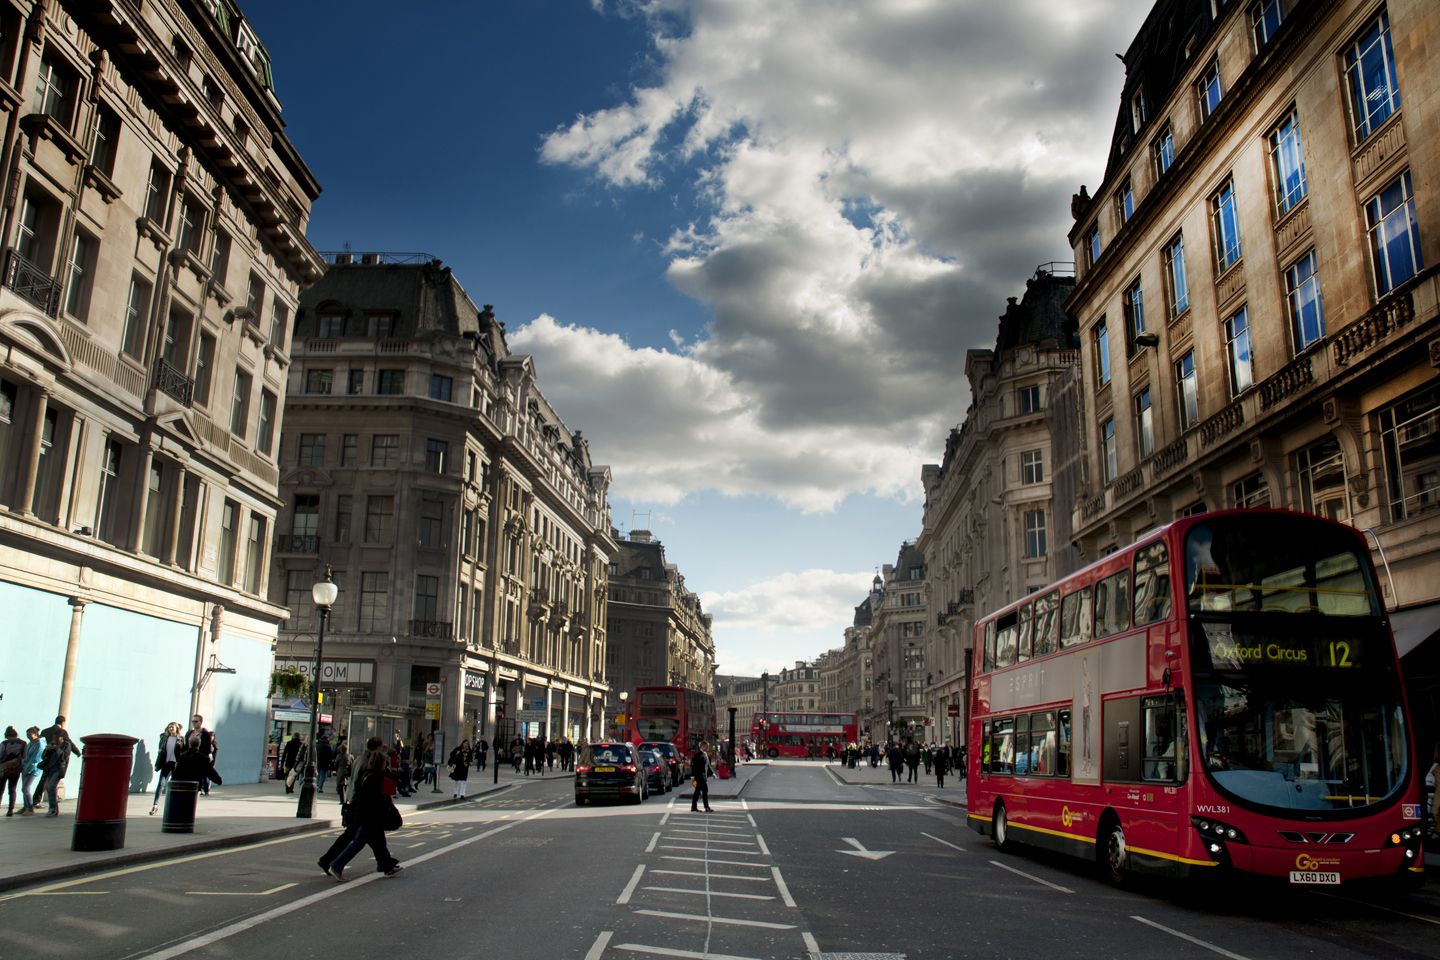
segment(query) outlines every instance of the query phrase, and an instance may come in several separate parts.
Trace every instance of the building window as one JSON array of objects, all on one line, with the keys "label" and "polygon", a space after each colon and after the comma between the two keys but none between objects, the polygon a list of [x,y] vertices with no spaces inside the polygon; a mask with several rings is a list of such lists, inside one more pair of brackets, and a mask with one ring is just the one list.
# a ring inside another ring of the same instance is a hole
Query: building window
[{"label": "building window", "polygon": [[1320,441],[1300,451],[1296,457],[1301,491],[1302,507],[1305,511],[1340,522],[1348,522],[1351,515],[1348,505],[1346,477],[1343,457],[1337,438],[1328,436]]},{"label": "building window", "polygon": [[118,546],[123,534],[120,506],[120,471],[123,454],[123,446],[119,440],[107,439],[102,455],[95,532],[102,541]]},{"label": "building window", "polygon": [[388,594],[388,578],[386,572],[370,571],[361,573],[361,584],[359,630],[367,632],[383,632],[389,628]]},{"label": "building window", "polygon": [[444,545],[443,531],[445,510],[443,501],[435,496],[422,496],[419,504],[418,535],[419,546],[426,549],[443,549]]},{"label": "building window", "polygon": [[1122,303],[1126,327],[1126,338],[1127,356],[1133,356],[1142,346],[1138,339],[1146,332],[1143,297],[1140,278],[1137,277],[1124,294]]},{"label": "building window", "polygon": [[1154,451],[1154,433],[1153,410],[1150,390],[1148,386],[1139,391],[1133,398],[1138,455],[1142,460],[1152,455]]},{"label": "building window", "polygon": [[446,472],[448,460],[448,442],[435,439],[427,439],[426,443],[425,466],[426,472],[442,475]]},{"label": "building window", "polygon": [[270,336],[270,343],[277,349],[284,350],[289,320],[289,306],[277,296],[272,301],[272,312]]},{"label": "building window", "polygon": [[353,495],[341,494],[336,497],[334,537],[335,542],[341,544],[347,544],[351,541],[353,510]]},{"label": "building window", "polygon": [[330,339],[342,337],[345,331],[345,318],[343,314],[333,313],[317,314],[315,336],[321,339]]},{"label": "building window", "polygon": [[1025,511],[1024,517],[1025,533],[1025,557],[1030,558],[1039,558],[1047,555],[1047,539],[1046,518],[1044,510]]},{"label": "building window", "polygon": [[1212,115],[1220,103],[1223,95],[1218,58],[1212,59],[1196,84],[1196,91],[1202,123]]},{"label": "building window", "polygon": [[908,707],[923,707],[923,678],[907,678],[904,682],[904,705]]},{"label": "building window", "polygon": [[252,272],[249,277],[247,292],[246,305],[251,314],[247,321],[258,330],[261,326],[263,307],[263,302],[265,294],[265,284],[262,278],[256,273]]},{"label": "building window", "polygon": [[1038,450],[1025,451],[1021,453],[1021,476],[1023,484],[1037,484],[1044,481],[1043,450]]},{"label": "building window", "polygon": [[1189,308],[1188,295],[1188,281],[1184,257],[1183,235],[1177,234],[1166,247],[1164,255],[1169,299],[1170,319],[1176,319]]},{"label": "building window", "polygon": [[1131,179],[1127,178],[1115,194],[1116,215],[1121,224],[1127,223],[1134,213],[1134,197]]},{"label": "building window", "polygon": [[179,217],[176,248],[194,254],[199,254],[201,237],[205,222],[204,211],[198,202],[188,194],[183,194],[179,206]]},{"label": "building window", "polygon": [[1102,422],[1100,430],[1102,445],[1104,479],[1107,483],[1115,480],[1118,475],[1118,464],[1114,418],[1110,417]]},{"label": "building window", "polygon": [[292,514],[292,534],[297,537],[318,537],[320,526],[320,497],[315,494],[299,494],[294,497],[294,506]]},{"label": "building window", "polygon": [[1401,107],[1387,12],[1382,10],[1345,52],[1346,77],[1350,95],[1351,120],[1357,143],[1365,140],[1391,115]]},{"label": "building window", "polygon": [[370,314],[366,316],[368,334],[371,339],[386,339],[394,336],[396,318],[394,313],[387,312]]},{"label": "building window", "polygon": [[1108,331],[1106,317],[1102,316],[1094,329],[1093,333],[1096,361],[1096,367],[1099,384],[1103,386],[1109,383],[1111,379],[1111,364],[1108,346]]},{"label": "building window", "polygon": [[122,350],[128,356],[142,362],[152,288],[151,284],[139,276],[132,276],[128,293],[125,324],[123,334]]},{"label": "building window", "polygon": [[1174,363],[1177,392],[1177,407],[1181,432],[1191,429],[1198,423],[1198,388],[1194,352],[1192,349]]},{"label": "building window", "polygon": [[274,429],[277,411],[277,396],[269,390],[262,390],[259,421],[258,422],[256,448],[262,455],[270,456],[273,447]]},{"label": "building window", "polygon": [[1138,133],[1148,118],[1146,99],[1143,88],[1136,90],[1130,100],[1132,125],[1132,132]]},{"label": "building window", "polygon": [[322,433],[301,433],[299,443],[298,466],[307,467],[324,467],[325,463],[326,441],[326,435]]},{"label": "building window", "polygon": [[400,439],[398,435],[373,435],[370,462],[371,467],[393,467],[398,465],[400,460]]},{"label": "building window", "polygon": [[217,342],[215,335],[201,331],[200,346],[197,357],[194,382],[194,401],[202,406],[208,407],[210,403]]},{"label": "building window", "polygon": [[233,584],[240,513],[240,507],[235,501],[225,500],[222,510],[219,549],[217,561],[217,575],[220,583],[227,586]]},{"label": "building window", "polygon": [[418,574],[416,583],[415,619],[433,623],[439,618],[439,577]]},{"label": "building window", "polygon": [[251,513],[249,523],[246,550],[247,557],[243,589],[250,594],[258,593],[261,586],[266,540],[265,530],[266,522],[264,517]]},{"label": "building window", "polygon": [[1440,387],[1432,385],[1380,411],[1380,424],[1386,474],[1390,519],[1396,522],[1421,514],[1435,511],[1440,502]]},{"label": "building window", "polygon": [[342,448],[340,462],[341,467],[353,467],[358,465],[358,434],[343,434],[342,439]]},{"label": "building window", "polygon": [[1225,332],[1227,344],[1227,357],[1232,398],[1237,396],[1253,384],[1252,346],[1248,318],[1248,308],[1243,307],[1225,321]]},{"label": "building window", "polygon": [[165,223],[165,210],[171,183],[171,173],[156,160],[152,160],[148,180],[144,216],[159,225]]},{"label": "building window", "polygon": [[[50,273],[57,242],[60,214],[60,206],[45,193],[38,191],[27,191],[23,201],[17,240],[17,249],[23,258],[46,273]],[[53,302],[40,303],[49,313],[57,307]]]},{"label": "building window", "polygon": [[364,387],[364,371],[352,369],[348,371],[347,384],[347,394],[352,395],[357,395],[363,393]]},{"label": "building window", "polygon": [[42,56],[35,89],[31,112],[50,116],[68,131],[71,126],[78,83],[77,75],[53,54],[48,52]]},{"label": "building window", "polygon": [[1407,170],[1370,199],[1366,204],[1367,226],[1371,238],[1370,246],[1374,267],[1377,295],[1383,296],[1419,272],[1423,263],[1415,214],[1415,204],[1411,186],[1411,174]]},{"label": "building window", "polygon": [[212,277],[215,283],[223,287],[226,281],[231,250],[231,237],[222,230],[216,230],[211,260],[211,267]]},{"label": "building window", "polygon": [[64,309],[67,314],[82,322],[86,319],[90,298],[90,292],[98,245],[97,241],[82,231],[77,229],[73,237],[67,270]]},{"label": "building window", "polygon": [[332,394],[334,373],[333,369],[308,369],[305,373],[305,393],[310,394],[327,395]]},{"label": "building window", "polygon": [[1284,14],[1282,0],[1257,0],[1251,5],[1249,13],[1252,26],[1252,34],[1257,52],[1267,45],[1281,24]]},{"label": "building window", "polygon": [[248,420],[249,415],[248,411],[252,386],[252,379],[250,375],[241,370],[237,370],[234,378],[230,424],[231,433],[239,439],[244,440],[247,434]]},{"label": "building window", "polygon": [[192,321],[190,315],[177,307],[173,307],[170,312],[162,343],[162,358],[177,370],[185,370],[187,363]]},{"label": "building window", "polygon": [[1318,284],[1316,251],[1311,249],[1285,271],[1287,302],[1296,354],[1302,352],[1325,335],[1325,330],[1321,292]]},{"label": "building window", "polygon": [[1220,272],[1227,270],[1242,257],[1242,249],[1237,205],[1234,189],[1233,180],[1227,180],[1211,201],[1216,250],[1217,266]]},{"label": "building window", "polygon": [[1257,472],[1234,483],[1231,488],[1232,502],[1235,508],[1268,507],[1271,503],[1267,480],[1262,473]]},{"label": "building window", "polygon": [[90,164],[108,177],[113,175],[120,127],[118,116],[104,103],[97,105],[94,123],[94,139],[91,147]]},{"label": "building window", "polygon": [[1022,387],[1017,390],[1017,400],[1018,412],[1023,415],[1042,411],[1040,385],[1030,385]]},{"label": "building window", "polygon": [[311,630],[315,619],[313,615],[315,608],[311,597],[311,593],[314,576],[312,572],[307,570],[288,570],[287,574],[286,595],[286,604],[291,613],[287,626],[297,630]]},{"label": "building window", "polygon": [[1100,257],[1102,250],[1099,225],[1095,224],[1086,235],[1085,247],[1088,260],[1087,266],[1093,266]]},{"label": "building window", "polygon": [[453,380],[450,376],[431,375],[429,398],[450,403],[452,398]]},{"label": "building window", "polygon": [[376,388],[375,393],[381,395],[398,395],[404,392],[405,371],[401,369],[382,369],[377,372]]},{"label": "building window", "polygon": [[1167,124],[1153,143],[1152,151],[1157,179],[1167,173],[1174,162],[1174,141],[1171,126]]},{"label": "building window", "polygon": [[365,543],[388,543],[392,537],[394,506],[394,497],[389,495],[369,495],[366,500]]},{"label": "building window", "polygon": [[1293,108],[1269,134],[1269,143],[1276,196],[1277,216],[1282,216],[1296,206],[1307,194],[1308,188],[1302,151],[1302,142],[1297,111]]}]

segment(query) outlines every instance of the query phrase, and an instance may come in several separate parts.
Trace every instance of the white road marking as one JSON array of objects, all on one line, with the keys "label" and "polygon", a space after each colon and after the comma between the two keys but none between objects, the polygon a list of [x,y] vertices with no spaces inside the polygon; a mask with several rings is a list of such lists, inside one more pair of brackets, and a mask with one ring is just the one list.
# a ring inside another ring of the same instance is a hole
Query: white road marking
[{"label": "white road marking", "polygon": [[227,892],[197,891],[187,891],[186,895],[211,896],[268,896],[295,886],[297,882],[290,882],[264,891],[252,892]]},{"label": "white road marking", "polygon": [[705,830],[683,826],[671,827],[672,832],[679,833],[696,833],[707,835],[720,833],[738,835],[748,835],[751,831],[738,827],[711,827]]},{"label": "white road marking", "polygon": [[106,895],[111,891],[66,891],[54,890],[56,891],[38,892],[27,894],[30,896],[93,896]]},{"label": "white road marking", "polygon": [[660,874],[706,878],[761,882],[767,882],[767,878],[762,876],[750,876],[730,874],[718,874],[693,871],[670,870],[664,869],[650,869],[650,874]]},{"label": "white road marking", "polygon": [[1132,915],[1130,918],[1149,926],[1233,960],[1249,960],[1249,958],[1222,948],[1216,945],[1137,915]]},{"label": "white road marking", "polygon": [[1057,891],[1074,894],[1073,890],[1048,881],[997,861],[992,860],[988,861],[993,865]]},{"label": "white road marking", "polygon": [[643,953],[657,956],[683,958],[694,958],[694,960],[758,960],[758,958],[753,958],[707,952],[699,952],[673,948],[659,947],[628,943],[617,945],[614,949],[638,953]]},{"label": "white road marking", "polygon": [[645,853],[653,853],[661,836],[661,831],[657,831],[652,834],[652,837],[645,850]]},{"label": "white road marking", "polygon": [[633,911],[637,914],[665,918],[697,921],[701,922],[782,930],[787,929],[795,929],[795,924],[784,924],[724,917],[642,909]]},{"label": "white road marking", "polygon": [[756,841],[762,854],[763,855],[769,857],[771,854],[762,836],[757,833],[756,835]]},{"label": "white road marking", "polygon": [[769,864],[753,862],[713,859],[706,857],[690,857],[667,855],[663,855],[662,859],[713,864],[747,866],[753,866],[767,869]]},{"label": "white road marking", "polygon": [[645,870],[645,864],[640,864],[636,869],[627,885],[621,895],[616,901],[617,905],[624,905],[628,904],[633,893]]},{"label": "white road marking", "polygon": [[732,846],[757,846],[755,841],[747,840],[743,841],[737,840],[730,840],[711,837],[703,840],[697,837],[680,837],[672,836],[666,838],[677,842],[692,843],[720,844]]},{"label": "white road marking", "polygon": [[[144,955],[136,960],[170,960],[257,927],[265,923],[384,878],[383,874],[373,873],[344,884],[334,885],[323,891],[289,902],[265,912],[241,920],[203,935],[171,946],[163,950]],[[553,808],[539,811],[527,817],[466,838],[412,859],[405,865],[417,865],[470,845],[511,828],[554,812]],[[199,859],[210,854],[201,854],[192,859]]]},{"label": "white road marking", "polygon": [[797,906],[778,867],[771,866],[771,870],[773,878],[780,892],[783,901],[787,907],[794,908]]},{"label": "white road marking", "polygon": [[413,843],[404,845],[406,849],[414,849],[419,847],[426,846],[424,841]]},{"label": "white road marking", "polygon": [[585,956],[584,960],[599,960],[603,955],[610,940],[613,935],[613,931],[602,931]]},{"label": "white road marking", "polygon": [[820,954],[821,951],[815,938],[809,931],[803,931],[802,938],[806,946],[807,951],[812,954]]},{"label": "white road marking", "polygon": [[922,832],[922,836],[926,837],[960,852],[966,852],[964,848],[945,840],[927,833]]},{"label": "white road marking", "polygon": [[715,897],[756,900],[773,900],[774,896],[753,894],[733,893],[705,890],[695,890],[684,888],[678,888],[655,886],[647,886],[642,889],[651,891]]}]

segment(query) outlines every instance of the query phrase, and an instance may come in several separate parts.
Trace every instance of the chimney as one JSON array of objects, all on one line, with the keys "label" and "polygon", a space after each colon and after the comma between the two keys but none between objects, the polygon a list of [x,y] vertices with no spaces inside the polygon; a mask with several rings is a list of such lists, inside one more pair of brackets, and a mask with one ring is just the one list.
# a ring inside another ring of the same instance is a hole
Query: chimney
[{"label": "chimney", "polygon": [[631,531],[630,538],[631,542],[638,543],[649,543],[653,542],[653,537],[651,531],[640,529],[635,529]]}]

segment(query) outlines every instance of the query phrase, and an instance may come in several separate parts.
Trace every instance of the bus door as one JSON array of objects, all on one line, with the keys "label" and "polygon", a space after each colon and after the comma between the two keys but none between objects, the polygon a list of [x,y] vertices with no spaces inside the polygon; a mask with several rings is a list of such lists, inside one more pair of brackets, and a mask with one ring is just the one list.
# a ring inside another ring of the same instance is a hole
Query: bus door
[{"label": "bus door", "polygon": [[1134,829],[1126,828],[1134,844],[1179,851],[1189,831],[1187,791],[1183,789],[1188,777],[1188,740],[1183,692],[1171,691],[1105,701],[1104,708],[1104,781],[1135,784],[1136,789],[1129,791],[1129,813]]}]

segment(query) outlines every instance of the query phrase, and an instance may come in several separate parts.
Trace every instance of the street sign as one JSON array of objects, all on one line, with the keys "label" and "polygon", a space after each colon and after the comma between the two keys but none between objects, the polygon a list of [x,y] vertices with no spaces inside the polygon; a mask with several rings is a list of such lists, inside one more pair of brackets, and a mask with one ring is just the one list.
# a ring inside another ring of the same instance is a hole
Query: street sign
[{"label": "street sign", "polygon": [[426,697],[437,698],[441,696],[442,686],[438,683],[426,683]]},{"label": "street sign", "polygon": [[544,709],[520,709],[517,715],[519,721],[524,722],[545,722],[548,718],[548,712]]},{"label": "street sign", "polygon": [[959,705],[955,703],[947,704],[947,715],[950,717],[959,717]]},{"label": "street sign", "polygon": [[426,719],[440,721],[440,704],[438,700],[427,701],[425,708]]}]

